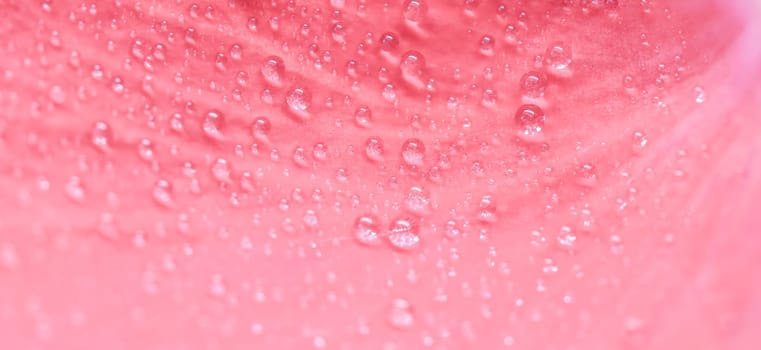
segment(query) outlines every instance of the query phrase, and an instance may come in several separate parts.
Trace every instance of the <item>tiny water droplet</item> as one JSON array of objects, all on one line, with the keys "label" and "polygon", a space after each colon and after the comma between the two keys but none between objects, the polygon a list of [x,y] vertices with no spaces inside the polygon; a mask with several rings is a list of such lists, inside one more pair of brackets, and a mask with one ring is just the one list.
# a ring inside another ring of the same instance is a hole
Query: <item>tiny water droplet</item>
[{"label": "tiny water droplet", "polygon": [[66,99],[66,92],[58,85],[56,85],[51,88],[49,92],[49,96],[51,100],[54,104],[61,105],[65,103]]},{"label": "tiny water droplet", "polygon": [[576,173],[578,183],[583,186],[590,187],[594,187],[597,183],[598,176],[597,175],[597,171],[595,166],[591,164],[583,164],[577,168]]},{"label": "tiny water droplet", "polygon": [[558,76],[567,77],[570,75],[570,71],[569,67],[572,62],[572,55],[571,48],[562,42],[554,42],[546,49],[545,62],[548,66],[548,71]]},{"label": "tiny water droplet", "polygon": [[99,121],[94,124],[91,137],[91,141],[93,145],[99,150],[105,152],[110,151],[112,140],[112,132],[110,127],[108,123],[101,121]]},{"label": "tiny water droplet", "polygon": [[494,55],[494,51],[495,41],[493,37],[489,35],[486,35],[482,36],[479,42],[479,51],[482,55],[487,56],[492,56]]},{"label": "tiny water droplet", "polygon": [[407,140],[403,143],[401,153],[403,161],[409,166],[413,167],[417,167],[422,166],[424,161],[425,147],[422,141],[416,138],[412,138]]},{"label": "tiny water droplet", "polygon": [[546,117],[543,110],[538,106],[531,104],[526,104],[519,107],[514,117],[515,121],[518,126],[518,136],[525,141],[530,142],[541,142],[543,139],[543,130]]},{"label": "tiny water droplet", "polygon": [[150,139],[144,138],[139,141],[138,148],[138,153],[140,157],[144,160],[148,161],[152,161],[155,156],[155,148],[153,143]]},{"label": "tiny water droplet", "polygon": [[164,179],[159,179],[156,183],[153,189],[152,196],[156,203],[166,208],[174,208],[173,192],[172,185],[168,180]]},{"label": "tiny water droplet", "polygon": [[305,168],[309,167],[310,163],[308,159],[307,160],[306,152],[303,147],[296,147],[294,150],[292,159],[293,159],[294,164],[295,164],[300,167]]},{"label": "tiny water droplet", "polygon": [[311,104],[312,97],[311,92],[306,88],[298,87],[290,90],[286,98],[286,102],[288,106],[289,110],[298,116],[304,118],[308,118],[309,114],[307,110],[310,108]]},{"label": "tiny water droplet", "polygon": [[415,219],[405,217],[401,217],[394,220],[390,225],[388,239],[392,246],[400,250],[407,251],[415,249],[419,245],[420,241],[418,224]]},{"label": "tiny water droplet", "polygon": [[262,75],[269,84],[275,87],[282,87],[285,74],[285,64],[281,57],[275,56],[268,56],[265,60],[261,68]]},{"label": "tiny water droplet", "polygon": [[68,197],[73,201],[77,203],[83,203],[85,196],[85,191],[80,178],[76,176],[71,176],[67,181],[64,187],[65,192]]},{"label": "tiny water droplet", "polygon": [[415,321],[414,315],[412,307],[408,301],[404,299],[394,299],[392,302],[391,309],[388,318],[388,320],[392,327],[399,329],[409,329],[414,325]]},{"label": "tiny water droplet", "polygon": [[535,71],[529,71],[522,76],[520,80],[520,88],[522,92],[523,96],[531,98],[540,98],[544,96],[546,85],[547,87],[547,76],[543,73]]},{"label": "tiny water droplet", "polygon": [[383,143],[381,139],[377,137],[371,137],[367,139],[365,147],[365,154],[367,158],[371,161],[378,162],[382,162],[384,159],[383,155],[384,151]]},{"label": "tiny water droplet", "polygon": [[427,13],[427,4],[422,0],[407,0],[403,5],[403,15],[406,20],[415,23],[421,22]]},{"label": "tiny water droplet", "polygon": [[480,199],[479,205],[478,220],[485,223],[493,223],[497,221],[497,210],[496,201],[493,196],[489,195],[485,195]]},{"label": "tiny water droplet", "polygon": [[413,50],[403,53],[400,65],[401,74],[405,82],[406,82],[413,87],[421,90],[425,88],[426,84],[423,76],[426,65],[424,56],[420,52]]},{"label": "tiny water droplet", "polygon": [[697,104],[701,104],[705,102],[706,100],[706,95],[704,89],[701,87],[695,87],[694,92],[695,97],[695,101]]},{"label": "tiny water droplet", "polygon": [[431,201],[430,196],[427,191],[420,187],[412,186],[408,192],[405,201],[405,206],[408,211],[414,214],[421,216],[429,215],[431,212]]},{"label": "tiny water droplet", "polygon": [[232,171],[229,163],[226,159],[222,158],[217,158],[214,162],[211,169],[213,177],[218,181],[224,183],[231,183],[231,175]]},{"label": "tiny water droplet", "polygon": [[369,214],[359,216],[355,221],[354,226],[354,237],[360,244],[371,246],[376,246],[380,244],[379,223],[378,219],[374,216]]},{"label": "tiny water droplet", "polygon": [[219,141],[224,140],[224,135],[221,130],[223,126],[225,120],[223,115],[220,111],[212,110],[207,112],[204,118],[203,125],[203,131],[206,136],[214,140]]},{"label": "tiny water droplet", "polygon": [[260,116],[255,118],[251,125],[251,129],[252,135],[254,139],[260,142],[268,143],[269,139],[268,136],[271,129],[271,124],[268,118],[263,116]]},{"label": "tiny water droplet", "polygon": [[373,119],[371,110],[366,106],[359,106],[355,112],[354,117],[355,123],[359,126],[365,128],[371,128]]},{"label": "tiny water droplet", "polygon": [[382,53],[388,54],[392,54],[396,52],[399,48],[400,43],[398,37],[395,33],[387,32],[383,33],[379,39],[380,48]]}]

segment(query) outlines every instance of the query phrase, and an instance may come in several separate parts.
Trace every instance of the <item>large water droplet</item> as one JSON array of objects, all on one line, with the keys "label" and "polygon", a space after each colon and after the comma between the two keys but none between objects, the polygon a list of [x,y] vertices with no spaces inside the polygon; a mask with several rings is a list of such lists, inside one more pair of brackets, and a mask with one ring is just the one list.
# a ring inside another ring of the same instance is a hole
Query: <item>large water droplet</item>
[{"label": "large water droplet", "polygon": [[281,57],[275,56],[268,56],[265,60],[261,68],[261,72],[266,81],[273,86],[277,87],[281,87],[283,84],[285,73],[285,66],[284,62]]},{"label": "large water droplet", "polygon": [[289,110],[297,116],[301,118],[305,119],[309,118],[309,114],[308,110],[311,105],[312,96],[310,90],[301,87],[297,87],[290,90],[290,91],[286,97],[286,101]]},{"label": "large water droplet", "polygon": [[221,130],[223,126],[224,122],[224,117],[222,113],[216,110],[212,110],[207,112],[204,118],[202,127],[205,135],[213,140],[220,141],[224,140],[224,135]]},{"label": "large water droplet", "polygon": [[389,56],[385,58],[391,58],[398,51],[400,43],[397,34],[388,32],[387,33],[383,33],[379,39],[380,48],[382,55]]},{"label": "large water droplet", "polygon": [[401,217],[394,220],[390,225],[388,239],[392,246],[400,250],[408,251],[414,249],[419,245],[420,241],[418,224],[415,219],[406,217]]},{"label": "large water droplet", "polygon": [[367,139],[365,146],[365,154],[367,158],[371,161],[378,162],[382,162],[384,159],[383,155],[384,151],[383,143],[381,139],[377,137],[371,137]]},{"label": "large water droplet", "polygon": [[358,216],[354,224],[354,237],[359,243],[370,246],[375,246],[380,243],[379,222],[375,216],[368,214]]},{"label": "large water droplet", "polygon": [[515,121],[518,126],[518,136],[525,141],[530,142],[539,142],[543,141],[543,130],[546,117],[543,110],[538,106],[531,104],[526,104],[519,107],[514,117]]},{"label": "large water droplet", "polygon": [[424,162],[425,147],[422,141],[416,138],[412,138],[405,141],[402,146],[401,155],[403,160],[408,166],[417,167],[422,166]]},{"label": "large water droplet", "polygon": [[420,52],[413,50],[403,53],[400,65],[401,74],[405,82],[406,82],[415,88],[421,90],[425,88],[424,70],[426,65],[424,56]]},{"label": "large water droplet", "polygon": [[391,309],[388,318],[389,323],[395,328],[400,329],[407,329],[413,326],[415,322],[415,320],[412,306],[410,304],[407,300],[403,299],[394,299],[392,302]]}]

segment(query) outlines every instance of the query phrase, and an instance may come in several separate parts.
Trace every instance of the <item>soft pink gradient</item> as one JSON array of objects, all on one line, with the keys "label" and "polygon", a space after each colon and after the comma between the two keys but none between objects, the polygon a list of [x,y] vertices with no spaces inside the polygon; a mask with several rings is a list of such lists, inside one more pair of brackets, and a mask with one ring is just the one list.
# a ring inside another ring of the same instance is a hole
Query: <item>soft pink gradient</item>
[{"label": "soft pink gradient", "polygon": [[[0,24],[0,339],[2,349],[499,349],[755,349],[761,342],[761,290],[758,204],[760,196],[761,27],[758,1],[427,1],[421,14],[404,12],[402,2],[340,0],[324,1],[28,1],[0,0],[5,18]],[[538,104],[547,115],[541,136],[521,136],[513,116],[523,103]],[[398,219],[408,219],[421,241],[407,250],[392,246],[390,229]],[[533,70],[547,75],[547,87],[542,98],[527,98],[520,87],[521,76]],[[573,56],[568,70],[554,70],[546,49],[558,43]],[[301,112],[290,109],[288,95],[297,88],[311,96],[311,105]],[[362,244],[355,236],[359,218],[380,236],[376,243]],[[355,120],[359,108],[371,110],[371,122]],[[392,33],[399,44],[383,44],[384,33]],[[272,61],[279,80],[261,68]],[[404,63],[409,53],[425,64]]]}]

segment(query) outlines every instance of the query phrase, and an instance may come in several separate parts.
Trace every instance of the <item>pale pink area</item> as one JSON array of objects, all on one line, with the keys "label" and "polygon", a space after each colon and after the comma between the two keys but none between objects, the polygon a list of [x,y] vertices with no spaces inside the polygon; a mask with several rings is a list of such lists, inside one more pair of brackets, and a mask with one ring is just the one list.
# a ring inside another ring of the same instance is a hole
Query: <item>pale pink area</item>
[{"label": "pale pink area", "polygon": [[[761,191],[759,165],[761,31],[757,1],[504,1],[428,1],[421,13],[406,10],[401,2],[359,1],[170,1],[5,1],[0,38],[0,342],[8,349],[244,349],[256,348],[397,349],[752,349],[760,343],[761,295],[758,201]],[[547,117],[540,136],[521,133],[513,115],[524,102],[539,105]],[[407,251],[393,246],[392,228],[398,219],[408,219],[420,242]],[[546,74],[544,96],[527,97],[520,87],[521,77],[530,70]],[[362,245],[355,236],[357,220],[365,215],[379,242]],[[571,53],[569,69],[556,69],[564,54],[547,52],[554,45]],[[356,120],[360,108],[371,110],[371,119]]]}]

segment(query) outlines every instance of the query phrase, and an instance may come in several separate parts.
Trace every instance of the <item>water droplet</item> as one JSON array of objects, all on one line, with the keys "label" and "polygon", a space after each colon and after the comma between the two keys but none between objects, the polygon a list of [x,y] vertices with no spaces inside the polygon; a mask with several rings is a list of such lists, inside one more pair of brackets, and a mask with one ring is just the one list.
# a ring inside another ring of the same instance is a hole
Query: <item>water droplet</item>
[{"label": "water droplet", "polygon": [[203,131],[206,136],[216,141],[220,141],[224,140],[224,135],[221,130],[224,123],[224,117],[222,113],[216,110],[212,110],[208,112],[204,118],[203,123]]},{"label": "water droplet", "polygon": [[397,34],[388,32],[387,33],[383,33],[379,39],[381,53],[388,55],[390,54],[394,54],[399,48],[400,43]]},{"label": "water droplet", "polygon": [[102,121],[99,121],[94,124],[91,137],[91,142],[97,149],[101,151],[106,152],[110,151],[112,140],[112,132],[110,127],[107,123]]},{"label": "water droplet", "polygon": [[358,216],[354,224],[354,237],[359,243],[370,246],[375,246],[380,244],[379,225],[378,219],[374,216],[369,214]]},{"label": "water droplet", "polygon": [[431,212],[431,202],[430,197],[427,191],[420,187],[412,186],[408,192],[405,201],[405,206],[408,211],[414,214],[421,216],[429,215]]},{"label": "water droplet", "polygon": [[359,126],[365,128],[371,128],[373,119],[371,110],[366,106],[361,106],[357,108],[354,117],[355,123]]},{"label": "water droplet", "polygon": [[705,102],[706,100],[706,95],[704,89],[701,87],[695,87],[694,91],[695,101],[697,104],[701,104]]},{"label": "water droplet", "polygon": [[414,249],[419,245],[420,241],[418,224],[415,219],[405,217],[401,217],[394,220],[390,225],[388,239],[392,246],[400,250],[408,251]]},{"label": "water droplet", "polygon": [[546,117],[543,110],[538,106],[531,104],[526,104],[519,107],[514,117],[515,121],[519,128],[518,132],[518,136],[525,141],[530,142],[541,142],[543,139],[543,130]]},{"label": "water droplet", "polygon": [[163,179],[159,179],[156,183],[153,189],[153,198],[156,202],[158,204],[166,208],[174,208],[174,202],[172,192],[173,192],[171,183],[167,180]]},{"label": "water droplet", "polygon": [[225,183],[231,183],[231,175],[232,171],[229,163],[226,159],[222,158],[217,158],[214,162],[211,169],[213,177],[220,182]]},{"label": "water droplet", "polygon": [[583,186],[590,187],[594,187],[597,182],[597,171],[595,166],[591,164],[583,164],[577,168],[576,173],[578,183]]},{"label": "water droplet", "polygon": [[494,55],[494,51],[495,41],[493,37],[489,35],[486,35],[482,36],[479,42],[479,51],[482,55],[487,56],[492,56]]},{"label": "water droplet", "polygon": [[304,88],[298,87],[290,90],[286,98],[286,102],[290,111],[300,117],[305,119],[309,117],[308,109],[310,108],[311,104],[312,96],[310,90]]},{"label": "water droplet", "polygon": [[522,93],[524,97],[535,98],[543,98],[547,84],[547,76],[543,73],[535,71],[529,71],[522,76],[520,80],[520,88]]},{"label": "water droplet", "polygon": [[153,160],[155,156],[155,148],[153,143],[150,139],[144,138],[139,141],[138,148],[138,153],[140,157],[144,160],[149,161]]},{"label": "water droplet", "polygon": [[486,195],[481,198],[479,203],[478,220],[485,223],[493,223],[497,221],[497,213],[496,200],[490,195]]},{"label": "water droplet", "polygon": [[427,14],[427,4],[422,0],[407,0],[403,5],[403,14],[405,19],[410,22],[416,23],[420,23]]},{"label": "water droplet", "polygon": [[403,144],[401,153],[403,161],[409,166],[416,167],[422,166],[424,161],[425,147],[422,141],[416,138],[412,138],[407,140]]},{"label": "water droplet", "polygon": [[344,25],[345,24],[338,22],[340,23],[336,23],[332,26],[331,33],[333,40],[340,44],[345,44],[346,42],[346,29]]},{"label": "water droplet", "polygon": [[259,116],[254,119],[251,126],[251,131],[254,139],[260,142],[268,143],[269,141],[268,135],[271,129],[271,124],[268,118],[263,116]]},{"label": "water droplet", "polygon": [[306,153],[303,147],[296,147],[294,150],[292,159],[293,159],[294,164],[295,164],[300,167],[305,168],[309,167],[310,166],[310,162],[307,158]]},{"label": "water droplet", "polygon": [[238,61],[242,59],[242,51],[243,53],[242,47],[238,44],[233,44],[230,48],[229,52],[229,56],[234,60]]},{"label": "water droplet", "polygon": [[421,90],[425,88],[424,70],[426,65],[424,56],[420,52],[413,50],[403,53],[400,65],[401,74],[405,82],[406,82],[415,88]]},{"label": "water droplet", "polygon": [[306,210],[306,211],[302,219],[304,225],[311,228],[315,228],[319,226],[319,220],[315,211],[313,210]]},{"label": "water droplet", "polygon": [[576,246],[577,236],[573,232],[571,228],[567,226],[561,227],[559,235],[557,236],[557,240],[560,246],[569,250],[573,250]]},{"label": "water droplet", "polygon": [[76,176],[71,176],[67,181],[64,187],[65,192],[68,197],[73,201],[77,203],[83,203],[85,195],[85,191],[80,178]]},{"label": "water droplet", "polygon": [[408,301],[404,299],[394,299],[392,302],[391,309],[388,318],[389,323],[395,328],[400,329],[407,329],[413,326],[415,322],[414,314],[413,309]]},{"label": "water droplet", "polygon": [[378,162],[382,162],[384,159],[383,155],[384,151],[383,143],[381,139],[377,137],[371,137],[367,139],[365,147],[365,154],[367,158],[371,161]]},{"label": "water droplet", "polygon": [[550,45],[546,51],[545,62],[548,66],[548,70],[549,72],[561,77],[567,77],[570,75],[570,71],[569,67],[572,62],[572,55],[570,47],[561,42],[555,42]]},{"label": "water droplet", "polygon": [[266,81],[273,86],[278,87],[282,87],[285,74],[285,65],[283,61],[280,57],[276,56],[268,56],[265,60],[261,68],[261,72]]},{"label": "water droplet", "polygon": [[494,106],[496,104],[497,100],[497,95],[495,91],[491,89],[485,89],[483,93],[482,100],[481,102],[483,106],[488,107]]},{"label": "water droplet", "polygon": [[327,146],[323,143],[317,143],[313,146],[312,153],[313,157],[318,160],[323,161],[327,160],[328,154]]}]

